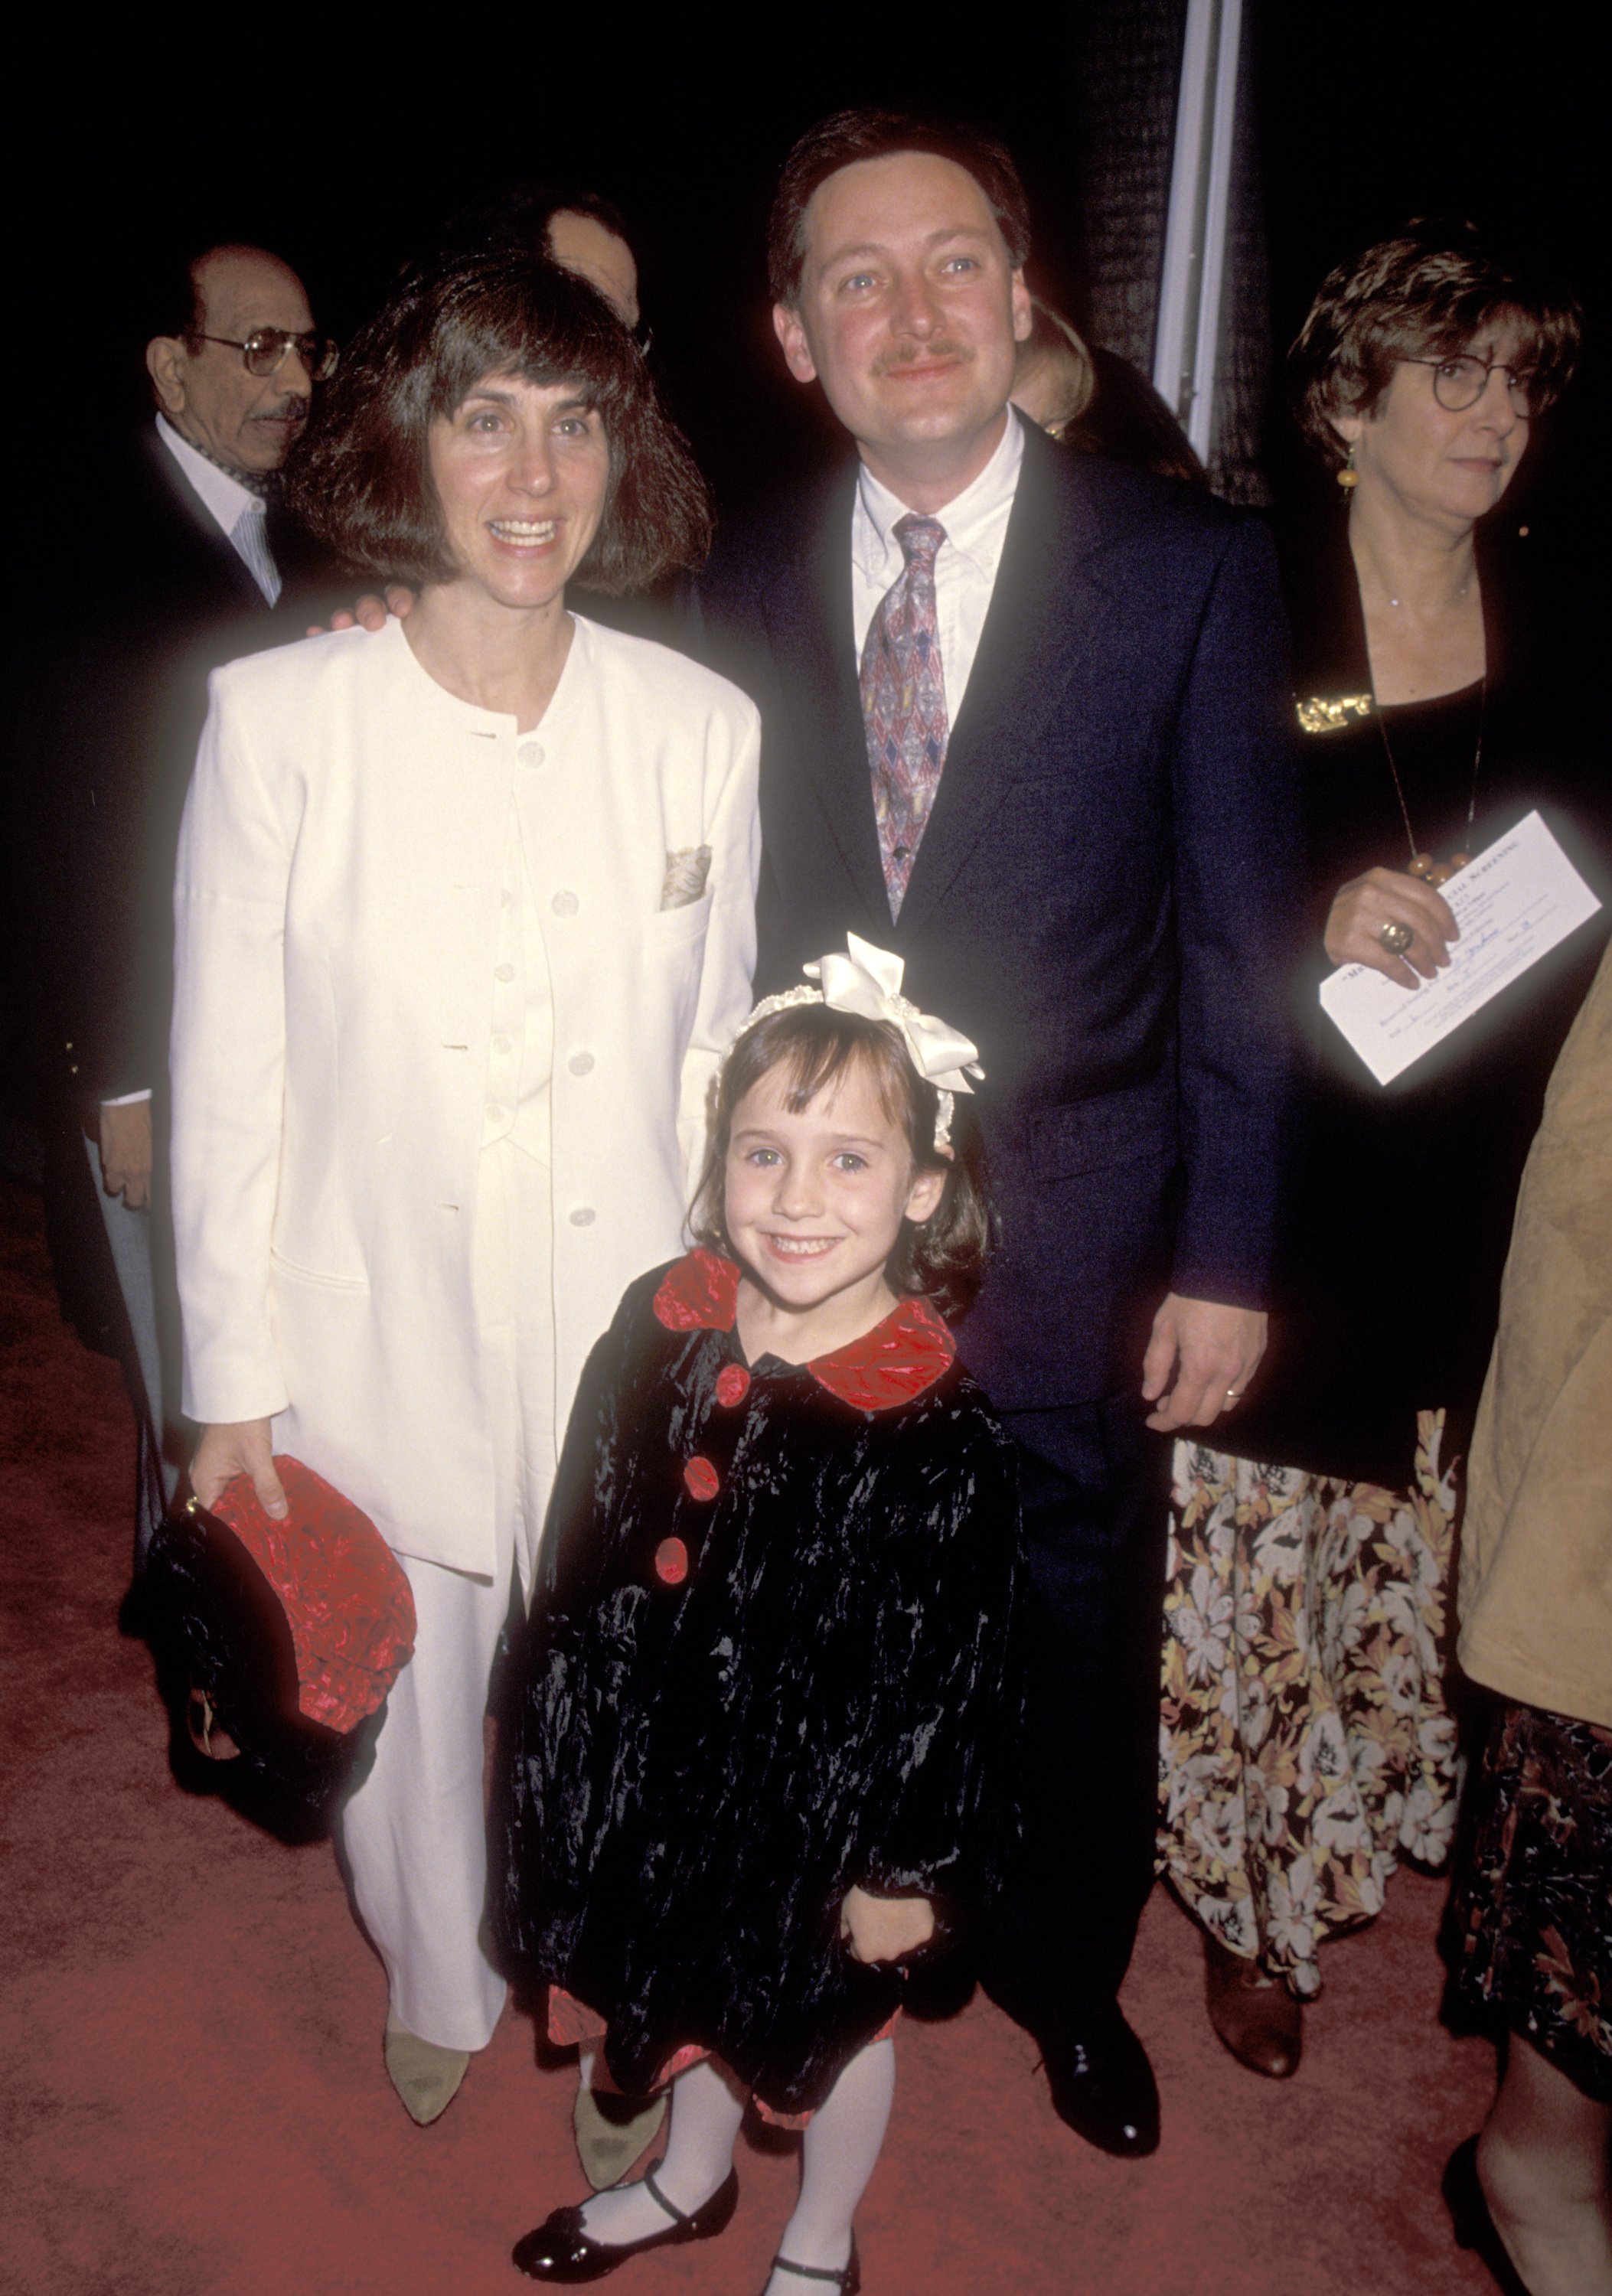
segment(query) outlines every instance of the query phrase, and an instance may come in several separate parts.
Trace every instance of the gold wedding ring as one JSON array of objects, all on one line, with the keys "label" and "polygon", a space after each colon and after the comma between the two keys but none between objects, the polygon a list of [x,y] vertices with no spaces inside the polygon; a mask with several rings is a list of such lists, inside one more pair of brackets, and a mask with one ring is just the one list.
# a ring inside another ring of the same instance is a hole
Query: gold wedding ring
[{"label": "gold wedding ring", "polygon": [[1402,955],[1409,947],[1414,939],[1414,929],[1399,921],[1390,921],[1381,928],[1378,937],[1383,947],[1395,955]]}]

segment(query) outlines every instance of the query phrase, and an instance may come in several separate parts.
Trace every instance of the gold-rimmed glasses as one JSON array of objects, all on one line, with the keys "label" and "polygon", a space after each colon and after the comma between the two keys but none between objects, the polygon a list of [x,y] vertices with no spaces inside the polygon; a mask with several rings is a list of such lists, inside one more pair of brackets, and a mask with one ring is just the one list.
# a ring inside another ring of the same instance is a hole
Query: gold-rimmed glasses
[{"label": "gold-rimmed glasses", "polygon": [[247,371],[256,377],[269,378],[278,372],[289,353],[294,348],[314,382],[327,381],[335,371],[339,357],[338,346],[332,340],[315,332],[302,332],[266,327],[253,330],[244,340],[203,333],[201,340],[239,349]]}]

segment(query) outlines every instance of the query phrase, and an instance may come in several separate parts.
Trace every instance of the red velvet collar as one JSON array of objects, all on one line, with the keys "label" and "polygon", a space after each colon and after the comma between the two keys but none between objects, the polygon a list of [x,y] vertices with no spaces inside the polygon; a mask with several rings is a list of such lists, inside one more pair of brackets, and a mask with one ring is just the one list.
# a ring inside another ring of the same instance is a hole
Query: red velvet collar
[{"label": "red velvet collar", "polygon": [[[811,1360],[806,1366],[821,1387],[853,1406],[868,1411],[891,1408],[922,1393],[943,1374],[956,1357],[955,1342],[945,1324],[926,1300],[904,1300],[874,1329],[846,1346]],[[734,1329],[741,1269],[727,1258],[698,1247],[669,1270],[654,1300],[655,1316],[669,1330]]]}]

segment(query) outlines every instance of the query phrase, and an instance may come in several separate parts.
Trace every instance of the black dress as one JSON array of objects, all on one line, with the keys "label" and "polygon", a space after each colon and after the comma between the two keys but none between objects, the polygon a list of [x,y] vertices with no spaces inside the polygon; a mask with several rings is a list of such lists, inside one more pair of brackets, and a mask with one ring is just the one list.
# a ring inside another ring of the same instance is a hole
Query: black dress
[{"label": "black dress", "polygon": [[[1536,806],[1603,899],[1607,801],[1598,730],[1575,719],[1591,684],[1571,612],[1528,564],[1527,534],[1478,534],[1488,673],[1484,685],[1375,717],[1358,589],[1340,504],[1329,534],[1303,537],[1285,557],[1301,709],[1339,730],[1302,734],[1312,907],[1295,973],[1295,1021],[1312,1054],[1268,1357],[1248,1403],[1201,1441],[1176,1445],[1163,1697],[1164,1809],[1158,1853],[1174,1887],[1213,1934],[1306,1997],[1320,1988],[1319,1946],[1378,1913],[1400,1858],[1442,1864],[1454,1823],[1457,1737],[1443,1690],[1444,1605],[1463,1459],[1497,1319],[1499,1287],[1520,1175],[1550,1072],[1605,940],[1605,916],[1591,921],[1388,1087],[1379,1086],[1318,1005],[1326,916],[1338,885],[1377,864],[1402,869],[1411,857],[1388,758],[1396,765],[1419,849],[1440,856],[1482,849]],[[1443,1412],[1443,1431],[1418,1458],[1418,1414]]]},{"label": "black dress", "polygon": [[838,1939],[839,1906],[848,1889],[933,1898],[942,1935],[978,1918],[1012,1846],[1012,1703],[1006,1685],[1018,1516],[1012,1449],[927,1305],[907,1301],[863,1341],[807,1365],[743,1362],[734,1331],[738,1269],[698,1251],[633,1285],[586,1368],[559,1468],[495,1830],[494,1931],[513,1975],[547,1979],[607,2021],[604,2062],[625,2093],[651,2090],[681,2049],[711,2050],[779,2114],[817,2107],[850,2057],[886,2024],[902,1997],[900,1969],[856,1964]]},{"label": "black dress", "polygon": [[[1608,929],[1603,911],[1386,1087],[1378,1084],[1318,1004],[1325,918],[1338,886],[1376,865],[1403,870],[1411,855],[1389,759],[1396,769],[1419,852],[1482,851],[1536,807],[1594,890],[1607,898],[1609,792],[1597,734],[1579,720],[1579,701],[1590,682],[1544,583],[1533,580],[1527,532],[1478,530],[1488,669],[1485,683],[1423,703],[1345,716],[1339,730],[1301,734],[1312,898],[1308,956],[1297,973],[1295,1018],[1312,1049],[1312,1081],[1303,1112],[1268,1356],[1253,1396],[1224,1431],[1239,1456],[1399,1490],[1413,1482],[1417,1413],[1444,1410],[1443,1458],[1464,1456],[1492,1344],[1517,1192],[1552,1066],[1596,968]],[[1318,701],[1370,695],[1370,680],[1357,584],[1341,515],[1335,534],[1291,554],[1285,573],[1295,636],[1295,680],[1302,722]]]}]

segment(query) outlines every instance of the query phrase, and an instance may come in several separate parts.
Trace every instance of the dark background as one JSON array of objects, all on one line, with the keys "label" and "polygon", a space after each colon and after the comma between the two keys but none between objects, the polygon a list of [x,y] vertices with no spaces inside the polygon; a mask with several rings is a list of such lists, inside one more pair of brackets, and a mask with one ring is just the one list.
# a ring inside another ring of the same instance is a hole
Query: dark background
[{"label": "dark background", "polygon": [[[832,434],[814,402],[783,375],[769,325],[762,275],[762,223],[777,162],[794,131],[823,111],[854,101],[916,101],[971,114],[1004,131],[1027,176],[1039,231],[1031,274],[1042,291],[1086,316],[1078,168],[1095,135],[1082,102],[1083,41],[1123,2],[939,10],[775,4],[635,15],[543,0],[410,17],[385,5],[312,11],[257,2],[251,13],[128,17],[114,30],[47,28],[17,54],[6,122],[12,160],[8,365],[23,408],[12,453],[35,439],[45,520],[66,515],[60,448],[142,405],[143,276],[159,242],[222,236],[255,239],[285,254],[308,280],[321,324],[343,336],[381,295],[399,261],[453,205],[515,176],[591,183],[625,208],[639,250],[658,371],[725,504],[818,453]],[[1602,335],[1607,102],[1591,10],[1546,0],[1404,0],[1339,9],[1312,0],[1250,0],[1257,136],[1270,256],[1272,342],[1289,340],[1323,270],[1413,212],[1461,211],[1514,229],[1576,283],[1591,310],[1587,376],[1534,459],[1569,472],[1550,491],[1581,528],[1606,500],[1608,396]],[[1180,14],[1185,0],[1135,0],[1153,20]],[[1266,428],[1272,475],[1285,476],[1281,424]]]}]

